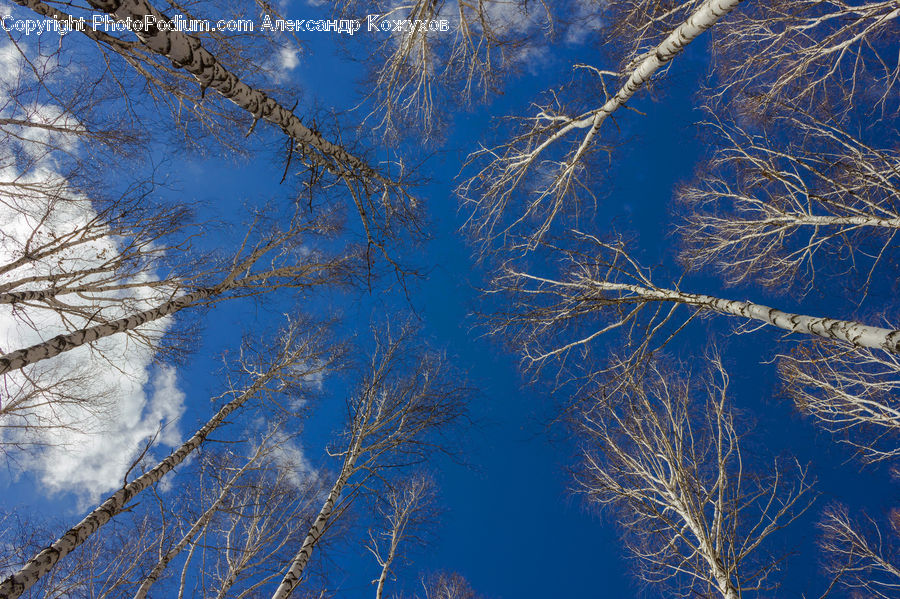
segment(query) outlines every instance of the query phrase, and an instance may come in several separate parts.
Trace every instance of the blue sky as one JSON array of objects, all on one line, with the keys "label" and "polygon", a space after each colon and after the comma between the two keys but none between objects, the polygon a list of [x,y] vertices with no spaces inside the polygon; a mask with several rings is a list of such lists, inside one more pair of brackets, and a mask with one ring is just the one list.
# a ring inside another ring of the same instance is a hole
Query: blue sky
[{"label": "blue sky", "polygon": [[[548,395],[546,385],[524,386],[515,355],[495,340],[485,338],[468,313],[474,307],[485,309],[477,291],[486,281],[486,266],[474,263],[457,229],[467,214],[458,211],[453,192],[461,158],[479,141],[490,141],[491,116],[523,113],[543,91],[570,78],[569,65],[583,60],[604,67],[591,43],[582,46],[556,42],[534,69],[506,82],[503,95],[453,116],[443,154],[425,165],[433,183],[426,188],[434,238],[423,252],[435,265],[411,301],[433,338],[444,344],[482,391],[471,410],[481,424],[466,436],[466,468],[447,461],[440,477],[445,513],[437,540],[420,563],[427,567],[459,570],[487,597],[625,597],[639,592],[617,540],[614,514],[598,517],[570,493],[571,481],[565,469],[573,464],[573,447],[559,429],[547,425],[560,398]],[[732,380],[733,405],[755,425],[747,433],[746,445],[761,454],[792,455],[809,464],[820,498],[807,515],[774,541],[796,552],[785,567],[784,586],[775,596],[813,596],[822,591],[814,525],[823,506],[837,500],[881,515],[891,508],[896,489],[885,466],[862,468],[827,435],[816,431],[782,395],[772,359],[777,351],[779,333],[767,330],[733,336],[734,323],[723,317],[712,317],[684,332],[674,351],[683,358],[699,357],[710,338],[719,339]],[[602,233],[612,226],[636,235],[646,264],[664,264],[673,274],[677,240],[672,234],[672,194],[676,185],[690,180],[705,148],[695,123],[703,118],[693,97],[709,66],[704,39],[674,62],[651,100],[641,95],[633,105],[645,115],[628,112],[617,115],[623,146],[614,153],[598,209],[580,227]],[[726,289],[712,276],[699,275],[682,284],[683,289],[757,301],[789,309],[801,307],[810,314],[840,314],[847,304],[833,296],[812,294],[801,301],[756,290]],[[316,59],[300,61],[300,81],[324,81],[329,61],[318,44],[311,47]],[[347,87],[319,89],[326,102],[338,102]],[[352,55],[355,41],[345,41]],[[666,596],[649,589],[647,596]]]},{"label": "blue sky", "polygon": [[[546,380],[527,385],[515,352],[485,335],[472,311],[497,309],[496,299],[485,300],[480,293],[490,278],[489,264],[478,263],[459,228],[466,218],[454,193],[463,158],[481,141],[491,142],[493,117],[523,113],[544,90],[571,79],[571,64],[586,60],[601,67],[612,58],[599,52],[595,40],[588,35],[577,44],[558,39],[527,69],[504,82],[503,94],[449,115],[443,144],[423,146],[413,137],[398,144],[399,151],[412,160],[433,152],[421,171],[430,180],[417,191],[427,201],[430,239],[407,256],[427,274],[410,282],[408,299],[387,281],[377,282],[372,290],[330,294],[307,306],[315,314],[340,317],[339,331],[348,337],[365,335],[373,322],[413,313],[428,340],[443,349],[479,392],[470,406],[473,427],[459,431],[457,459],[440,456],[430,465],[439,484],[441,513],[429,546],[412,549],[389,590],[415,592],[420,573],[442,569],[460,572],[483,596],[496,599],[559,597],[614,598],[635,596],[666,597],[654,589],[640,591],[619,543],[614,512],[598,516],[570,491],[576,448],[561,426],[550,423],[566,397],[551,394]],[[813,508],[774,541],[795,551],[778,576],[784,584],[776,597],[818,596],[824,588],[817,555],[815,523],[825,505],[838,500],[879,517],[894,505],[898,490],[885,465],[861,467],[848,452],[798,414],[781,392],[773,359],[778,350],[779,333],[767,329],[734,336],[734,323],[721,316],[692,323],[670,351],[684,359],[700,356],[711,337],[718,340],[732,381],[732,403],[752,425],[745,442],[754,455],[793,455],[808,465],[820,496]],[[705,148],[694,124],[703,117],[695,108],[695,94],[709,67],[703,38],[675,61],[650,98],[644,93],[633,104],[641,113],[621,111],[616,119],[621,147],[614,150],[596,211],[587,213],[578,227],[600,234],[614,228],[635,235],[644,261],[676,276],[672,197],[675,185],[690,180]],[[258,150],[244,161],[220,156],[192,157],[171,175],[174,191],[161,192],[199,202],[198,215],[240,223],[242,207],[290,197],[290,187],[278,184],[283,167],[277,152],[278,134],[261,126],[248,143]],[[276,329],[282,311],[293,307],[281,297],[261,307],[250,302],[224,302],[202,316],[202,335],[195,352],[177,366],[178,388],[184,393],[186,410],[177,427],[184,435],[208,415],[208,398],[217,391],[221,350],[236,348],[244,328]],[[349,38],[314,32],[303,38],[306,46],[287,81],[303,92],[298,114],[311,104],[348,111],[365,99],[360,60],[368,53],[368,37]],[[768,294],[758,288],[724,288],[715,275],[699,274],[684,280],[681,289],[754,301],[811,314],[846,315],[853,307],[839,295],[812,293],[802,299]],[[315,466],[335,468],[321,449],[337,425],[347,382],[337,377],[325,379],[323,394],[301,436],[304,455]],[[340,570],[331,579],[339,597],[367,597],[378,568],[361,546],[359,530],[349,542],[333,548],[331,558]],[[48,495],[34,476],[9,470],[5,477],[6,504],[39,506],[63,521],[79,518],[79,502],[71,495]],[[330,15],[324,6],[290,5],[286,16],[313,19]],[[890,280],[870,293],[873,304],[890,302]],[[153,152],[176,163],[180,149],[161,145]],[[363,110],[340,115],[341,123],[355,122]],[[219,243],[230,237],[226,232],[204,243]]]}]

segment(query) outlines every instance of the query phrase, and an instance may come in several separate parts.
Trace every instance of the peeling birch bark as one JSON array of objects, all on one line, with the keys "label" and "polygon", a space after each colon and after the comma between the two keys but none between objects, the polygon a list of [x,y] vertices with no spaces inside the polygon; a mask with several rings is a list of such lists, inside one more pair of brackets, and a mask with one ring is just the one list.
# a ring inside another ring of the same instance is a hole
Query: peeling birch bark
[{"label": "peeling birch bark", "polygon": [[[522,279],[531,281],[541,286],[526,293],[555,296],[561,301],[561,307],[553,308],[559,315],[551,318],[569,318],[572,313],[583,314],[598,310],[602,311],[603,306],[638,305],[650,302],[666,302],[691,306],[699,309],[741,317],[770,325],[792,333],[802,333],[843,342],[855,347],[878,349],[900,355],[900,330],[877,327],[854,321],[792,313],[748,301],[733,300],[657,287],[647,277],[636,275],[641,284],[597,280],[597,274],[593,273],[569,281],[555,280],[510,270],[509,276],[520,284]],[[583,339],[574,342],[562,348],[545,353],[534,359],[541,360],[584,343],[624,322],[608,326]],[[525,314],[523,322],[536,317],[532,314]]]},{"label": "peeling birch bark", "polygon": [[811,334],[816,336],[843,341],[855,346],[881,349],[895,353],[900,353],[900,330],[894,330],[862,324],[858,322],[791,313],[747,301],[727,300],[704,295],[688,294],[669,292],[681,297],[678,301],[700,307],[704,307],[725,314],[731,314],[763,322],[790,332]]},{"label": "peeling birch bark", "polygon": [[855,227],[859,226],[892,229],[900,229],[900,218],[880,218],[876,216],[861,215],[847,216],[812,215],[789,215],[781,217],[772,217],[760,222],[764,224],[782,225],[815,226]]},{"label": "peeling birch bark", "polygon": [[99,296],[104,293],[138,287],[145,288],[149,286],[143,282],[136,283],[126,283],[111,285],[88,285],[64,287],[51,287],[43,289],[4,292],[0,292],[0,304],[12,304],[34,302],[44,302],[62,295],[85,294],[95,294]]},{"label": "peeling birch bark", "polygon": [[[0,293],[0,304],[10,304],[23,303],[33,301],[43,301],[58,295],[58,291],[53,288],[40,290],[29,290],[13,292]],[[75,288],[74,293],[93,291],[93,288]]]},{"label": "peeling birch bark", "polygon": [[[219,63],[215,56],[203,47],[199,39],[178,31],[162,31],[152,25],[145,30],[135,31],[136,35],[149,49],[168,58],[178,67],[183,68],[197,79],[203,90],[211,88],[241,108],[253,115],[254,119],[261,119],[276,125],[301,145],[312,149],[331,160],[331,169],[339,174],[348,175],[347,169],[359,171],[370,177],[382,178],[372,168],[339,145],[331,143],[304,125],[297,116],[261,91],[253,89]],[[88,0],[90,5],[124,20],[128,18],[142,21],[149,16],[164,22],[169,20],[145,0]]]}]

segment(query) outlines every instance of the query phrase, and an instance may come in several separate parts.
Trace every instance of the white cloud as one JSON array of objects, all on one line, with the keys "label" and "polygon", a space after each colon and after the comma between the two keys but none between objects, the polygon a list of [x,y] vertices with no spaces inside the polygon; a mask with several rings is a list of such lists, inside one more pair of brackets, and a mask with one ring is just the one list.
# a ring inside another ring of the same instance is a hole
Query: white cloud
[{"label": "white cloud", "polygon": [[279,67],[284,71],[292,70],[298,66],[300,62],[299,59],[299,52],[295,49],[288,47],[282,47],[279,52]]},{"label": "white cloud", "polygon": [[[249,430],[255,430],[261,439],[260,443],[264,443],[262,463],[268,466],[277,468],[286,481],[299,490],[305,489],[311,482],[315,482],[318,478],[318,471],[311,465],[297,440],[297,436],[288,434],[278,425],[273,429],[271,424],[266,418],[259,416],[251,421]],[[259,444],[251,440],[248,456],[252,455],[259,450]]]},{"label": "white cloud", "polygon": [[311,480],[315,480],[317,473],[308,461],[301,447],[290,439],[282,438],[272,440],[275,446],[267,456],[271,461],[285,472],[286,478],[296,489],[303,489]]},{"label": "white cloud", "polygon": [[268,67],[272,75],[273,80],[280,83],[289,78],[291,72],[299,66],[300,62],[300,52],[298,48],[290,46],[281,47],[270,59]]},{"label": "white cloud", "polygon": [[[81,347],[4,376],[3,408],[10,409],[13,401],[31,398],[31,410],[0,414],[0,443],[18,443],[40,448],[16,457],[49,492],[71,492],[88,501],[121,485],[125,472],[148,440],[159,431],[157,443],[172,446],[180,441],[176,423],[184,410],[184,396],[178,389],[175,369],[153,365],[154,350],[126,335],[116,335],[102,339],[91,347]],[[70,192],[66,201],[57,201],[42,193],[14,194],[0,191],[0,266],[21,257],[28,244],[60,238],[98,217],[89,199]],[[64,188],[66,183],[46,149],[46,143],[69,152],[78,150],[74,135],[37,128],[26,128],[0,145],[0,181],[31,185],[51,182]],[[84,323],[83,317],[71,316],[67,325],[57,311],[5,304],[0,306],[0,351],[5,352],[35,344]],[[0,276],[0,285],[30,277],[90,269],[117,254],[120,240],[102,236],[40,260],[32,259]],[[10,100],[17,78],[34,76],[23,65],[19,51],[7,42],[0,46],[0,116],[73,127],[79,124],[55,105],[18,103]],[[156,303],[160,291],[139,287],[127,292],[132,309],[142,309]],[[163,318],[143,332],[151,337],[160,336],[172,322]],[[103,314],[108,318],[124,315],[122,305],[113,301]],[[153,281],[153,273],[143,273],[128,282]],[[66,301],[83,306],[88,300],[79,296],[66,296]],[[29,156],[29,169],[21,171],[18,156]],[[83,400],[64,402],[62,398]]]},{"label": "white cloud", "polygon": [[[184,394],[176,389],[174,369],[167,367],[156,368],[149,386],[153,388],[152,396],[148,399],[145,389],[148,385],[149,369],[143,361],[132,356],[116,368],[109,368],[94,379],[95,384],[116,395],[102,421],[96,423],[96,432],[68,431],[47,434],[46,441],[56,441],[37,454],[28,456],[24,463],[40,475],[40,479],[46,489],[52,493],[72,492],[92,504],[104,493],[121,486],[125,473],[147,443],[155,436],[158,443],[171,446],[178,443],[179,433],[175,424],[184,411]],[[79,414],[73,413],[72,418],[78,418]]]},{"label": "white cloud", "polygon": [[575,0],[574,12],[571,24],[566,32],[565,41],[567,44],[576,45],[584,43],[588,36],[600,30],[604,26],[604,22],[600,14],[601,10],[600,4],[594,0]]}]

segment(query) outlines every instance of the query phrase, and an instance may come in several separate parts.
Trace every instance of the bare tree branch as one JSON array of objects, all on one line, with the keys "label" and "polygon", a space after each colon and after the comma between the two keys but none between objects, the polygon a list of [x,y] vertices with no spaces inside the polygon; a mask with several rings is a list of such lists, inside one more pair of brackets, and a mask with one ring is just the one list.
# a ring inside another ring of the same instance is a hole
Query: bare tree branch
[{"label": "bare tree branch", "polygon": [[827,509],[819,525],[822,531],[821,547],[826,559],[826,570],[844,586],[852,590],[855,596],[877,597],[883,599],[894,597],[900,588],[900,563],[897,552],[898,529],[897,514],[893,512],[891,525],[893,529],[882,532],[873,520],[866,519],[864,527],[852,520],[844,506],[834,506]]},{"label": "bare tree branch", "polygon": [[384,599],[384,588],[395,562],[400,555],[400,544],[415,540],[416,529],[422,526],[432,515],[430,505],[434,498],[435,489],[433,480],[424,474],[417,474],[390,485],[386,491],[379,513],[385,527],[376,534],[370,529],[367,548],[373,555],[381,568],[379,577],[372,583],[376,585],[375,599]]},{"label": "bare tree branch", "polygon": [[[576,476],[578,489],[594,505],[619,507],[625,545],[636,560],[640,578],[649,583],[669,583],[682,597],[700,593],[735,599],[747,592],[771,587],[769,579],[781,560],[764,552],[768,537],[792,522],[809,506],[809,484],[801,467],[794,482],[787,482],[784,466],[776,461],[771,471],[755,476],[746,465],[727,399],[729,378],[716,355],[711,358],[711,374],[704,387],[655,361],[643,366],[641,372],[627,374],[629,385],[585,408],[578,423],[583,439],[583,462]],[[622,369],[632,369],[632,364],[621,364]]]},{"label": "bare tree branch", "polygon": [[[526,131],[501,147],[482,150],[471,155],[467,163],[474,164],[486,159],[488,163],[460,186],[459,193],[472,212],[467,224],[473,237],[481,243],[505,236],[521,227],[525,227],[529,250],[544,238],[557,214],[573,203],[579,189],[588,187],[585,178],[589,173],[584,161],[595,143],[601,126],[610,115],[623,106],[650,80],[655,73],[682,52],[685,47],[724,16],[736,8],[741,0],[704,0],[688,18],[670,33],[658,46],[635,61],[630,70],[622,75],[625,79],[615,93],[605,95],[602,105],[575,116],[561,113],[551,107],[539,107],[537,115],[527,120]],[[575,142],[561,159],[549,156],[548,149],[569,138],[570,134],[575,136]],[[506,214],[519,193],[527,197],[521,210],[508,219]],[[592,69],[602,80],[604,76],[620,77],[618,73]],[[535,189],[522,189],[531,175],[536,178]]]},{"label": "bare tree branch", "polygon": [[795,112],[776,120],[757,135],[738,125],[714,121],[708,125],[723,143],[709,162],[701,168],[697,183],[681,190],[678,197],[687,211],[686,222],[678,229],[686,245],[684,260],[690,265],[711,265],[723,272],[729,285],[755,279],[766,286],[782,289],[797,283],[807,289],[813,285],[817,263],[828,259],[816,258],[824,251],[834,256],[850,247],[850,263],[868,261],[869,280],[877,263],[889,249],[900,226],[900,156],[896,152],[872,148],[841,129]]},{"label": "bare tree branch", "polygon": [[750,108],[785,103],[814,111],[823,106],[839,116],[854,108],[872,113],[889,110],[888,102],[894,98],[900,71],[900,63],[891,41],[897,37],[900,10],[894,1],[836,0],[780,0],[756,4],[733,20],[717,39],[717,50],[723,56],[720,95],[739,93],[754,100]]},{"label": "bare tree branch", "polygon": [[818,424],[854,449],[863,460],[872,462],[900,457],[900,359],[897,355],[869,348],[836,348],[820,341],[796,345],[793,351],[780,357],[779,369],[788,394],[796,403],[799,409],[814,418]]},{"label": "bare tree branch", "polygon": [[463,415],[468,392],[457,380],[440,355],[417,352],[413,349],[417,344],[412,327],[406,327],[396,334],[386,331],[376,332],[376,346],[360,389],[348,402],[348,421],[341,450],[330,453],[342,460],[341,468],[299,551],[289,565],[281,583],[272,595],[273,599],[287,599],[298,586],[315,547],[335,517],[353,500],[359,489],[369,481],[381,477],[384,470],[419,463],[435,445],[434,435]]}]

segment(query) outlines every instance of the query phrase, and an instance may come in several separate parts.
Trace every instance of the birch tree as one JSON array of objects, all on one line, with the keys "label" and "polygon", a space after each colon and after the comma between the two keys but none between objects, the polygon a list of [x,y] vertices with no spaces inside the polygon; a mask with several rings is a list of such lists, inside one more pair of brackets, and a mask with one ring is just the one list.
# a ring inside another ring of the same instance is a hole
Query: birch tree
[{"label": "birch tree", "polygon": [[[183,276],[162,277],[166,285],[149,284],[149,291],[136,284],[145,279],[138,275],[135,288],[118,292],[106,290],[108,295],[84,293],[71,287],[53,290],[60,294],[13,304],[29,322],[37,323],[40,335],[22,336],[33,344],[19,349],[5,348],[0,363],[4,386],[0,407],[0,441],[5,449],[36,449],[66,441],[65,431],[84,432],[101,431],[106,415],[115,413],[117,401],[113,391],[95,381],[98,364],[120,364],[124,344],[111,340],[113,335],[124,334],[135,342],[132,351],[167,354],[185,340],[183,330],[171,331],[171,315],[187,307],[207,309],[223,299],[258,297],[276,290],[306,291],[322,286],[347,283],[356,260],[351,250],[341,255],[330,255],[317,249],[317,239],[332,234],[333,223],[296,220],[283,230],[266,231],[265,221],[259,220],[231,259],[211,261]],[[68,326],[60,327],[56,316],[57,302],[69,302],[83,312],[65,311],[61,317]],[[186,267],[192,263],[189,255],[179,266]],[[44,307],[45,315],[34,307]],[[107,295],[115,300],[106,303]],[[61,334],[49,336],[63,328]]]},{"label": "birch tree", "polygon": [[434,483],[427,475],[419,474],[389,485],[383,498],[379,503],[378,518],[384,524],[375,532],[369,529],[369,542],[366,547],[371,552],[381,569],[378,578],[373,581],[375,585],[375,599],[385,599],[385,586],[401,554],[401,544],[407,545],[418,540],[416,535],[424,524],[433,516],[431,503],[434,499]]},{"label": "birch tree", "polygon": [[679,191],[679,199],[686,214],[680,233],[685,242],[684,261],[692,267],[710,265],[722,272],[728,285],[752,280],[777,290],[797,286],[807,290],[813,286],[818,265],[838,262],[847,266],[831,268],[837,272],[858,266],[867,271],[866,286],[882,256],[890,256],[895,234],[900,228],[900,208],[898,204],[900,155],[890,150],[871,147],[844,130],[797,111],[790,111],[755,133],[740,125],[714,120],[707,125],[721,142],[710,162],[702,166],[697,181]]},{"label": "birch tree", "polygon": [[[90,539],[71,555],[67,562],[30,588],[24,596],[30,599],[68,597],[95,597],[99,599],[125,596],[132,587],[131,581],[152,559],[152,552],[162,533],[153,518],[133,514]],[[24,509],[5,513],[2,552],[6,554],[0,558],[4,564],[4,572],[20,567],[30,554],[41,549],[44,540],[52,528],[52,522],[44,522],[33,517],[23,517]]]},{"label": "birch tree", "polygon": [[323,491],[323,480],[316,471],[305,470],[303,463],[296,463],[291,444],[295,437],[275,436],[274,451],[243,481],[227,493],[215,516],[202,526],[201,531],[190,544],[185,557],[174,574],[176,578],[163,588],[171,595],[181,597],[198,595],[242,598],[259,596],[261,589],[280,578],[282,563],[290,558],[294,547],[303,537]]},{"label": "birch tree", "polygon": [[[729,285],[753,281],[781,290],[798,286],[806,292],[824,281],[815,278],[823,265],[832,280],[855,288],[857,302],[862,302],[871,283],[879,284],[878,263],[890,264],[895,234],[900,226],[896,202],[898,157],[894,151],[873,148],[838,127],[823,122],[799,110],[785,111],[758,135],[734,124],[711,123],[724,145],[702,169],[698,182],[679,192],[687,215],[680,231],[686,245],[683,257],[688,267],[709,264],[723,272]],[[877,461],[897,455],[898,422],[895,395],[900,380],[895,351],[883,346],[839,345],[810,341],[781,356],[778,366],[788,393],[800,409],[855,450],[864,461]],[[855,284],[846,271],[863,267],[865,280]]]},{"label": "birch tree", "polygon": [[240,375],[246,379],[242,386],[237,378],[231,387],[221,398],[224,402],[218,412],[171,454],[109,497],[57,540],[34,556],[21,568],[0,583],[0,598],[11,599],[20,596],[51,570],[59,562],[118,514],[123,513],[140,493],[156,484],[202,445],[210,434],[221,426],[231,414],[255,397],[297,393],[304,388],[309,377],[328,368],[335,357],[323,341],[324,329],[320,327],[307,331],[307,323],[296,319],[287,325],[275,342],[268,346],[247,347],[243,352]]},{"label": "birch tree", "polygon": [[[129,515],[115,520],[84,543],[63,563],[26,592],[25,597],[101,597],[194,596],[243,597],[254,596],[258,588],[280,574],[277,564],[289,557],[285,550],[304,533],[312,506],[321,490],[315,471],[305,471],[302,464],[292,463],[295,436],[287,436],[276,426],[268,428],[259,439],[247,429],[248,442],[203,452],[196,463],[182,470],[171,489],[153,492],[156,500],[130,506]],[[16,556],[10,556],[9,567],[22,565],[14,559],[40,549],[40,538],[47,535],[47,527],[30,524],[20,527],[30,535],[30,541],[6,539],[16,550]]]},{"label": "birch tree", "polygon": [[623,531],[623,542],[635,560],[639,579],[651,584],[665,584],[680,596],[699,594],[733,599],[775,586],[771,578],[782,559],[768,549],[770,537],[796,519],[810,505],[809,486],[802,468],[790,476],[786,465],[777,461],[760,474],[751,473],[749,460],[741,453],[740,434],[730,410],[728,398],[729,379],[718,357],[712,356],[709,377],[701,384],[654,361],[645,365],[645,369],[628,377],[629,384],[611,396],[600,397],[582,410],[578,424],[582,441],[582,464],[576,475],[577,490],[594,506],[615,508]]},{"label": "birch tree", "polygon": [[425,599],[476,599],[479,597],[466,579],[460,574],[453,572],[437,572],[425,577],[422,581]]},{"label": "birch tree", "polygon": [[656,0],[611,0],[604,8],[603,15],[604,21],[603,36],[604,42],[617,44],[624,52],[621,65],[635,64],[642,56],[656,47],[674,30],[685,21],[702,4],[704,0],[687,0],[676,2],[668,2]]},{"label": "birch tree", "polygon": [[[473,238],[482,242],[512,234],[523,236],[531,241],[525,247],[532,249],[548,233],[557,214],[576,210],[581,196],[594,197],[589,181],[594,167],[587,161],[591,154],[597,152],[602,124],[619,109],[625,106],[640,89],[646,85],[659,70],[671,62],[690,43],[738,6],[741,0],[707,0],[700,4],[654,48],[634,60],[623,73],[591,67],[584,67],[599,79],[603,97],[600,103],[576,114],[570,114],[554,93],[550,104],[538,106],[536,115],[522,120],[521,132],[503,146],[477,151],[469,157],[469,166],[477,171],[460,186],[459,192],[471,212],[468,222]],[[608,91],[605,76],[619,81]],[[523,206],[510,208],[523,196]]]},{"label": "birch tree", "polygon": [[[153,586],[164,574],[169,566],[186,549],[193,550],[201,532],[211,525],[215,517],[223,513],[233,514],[237,495],[244,493],[264,495],[265,491],[260,488],[265,478],[265,470],[272,465],[272,458],[289,440],[275,424],[264,434],[248,457],[230,454],[212,457],[206,456],[204,460],[208,473],[205,478],[215,481],[210,493],[212,500],[199,516],[191,522],[186,532],[172,544],[159,552],[159,556],[149,573],[143,576],[140,585],[134,595],[134,599],[145,599]],[[226,587],[224,581],[219,590],[223,597],[238,578],[238,572],[233,572],[224,578],[232,583]],[[256,509],[272,508],[278,497],[274,497],[267,501],[256,501],[252,503]],[[228,534],[225,545],[231,551],[235,545]],[[250,555],[242,555],[242,561],[247,562]],[[227,559],[229,565],[239,560]],[[206,535],[208,544],[210,535]],[[271,513],[264,517],[272,517]]]},{"label": "birch tree", "polygon": [[860,523],[851,518],[847,509],[840,505],[827,508],[819,525],[822,532],[821,548],[824,554],[826,571],[833,576],[832,587],[836,583],[848,589],[855,596],[875,597],[885,599],[895,596],[900,586],[900,556],[897,552],[900,539],[900,522],[896,511],[891,513],[888,530],[882,530],[874,520],[866,518]]},{"label": "birch tree", "polygon": [[719,77],[725,94],[736,93],[752,101],[751,106],[793,105],[816,111],[821,108],[839,115],[855,110],[874,116],[892,112],[900,67],[892,40],[897,37],[900,12],[895,2],[854,0],[801,0],[757,3],[734,19],[717,40],[717,49],[723,57]]},{"label": "birch tree", "polygon": [[[45,196],[46,190],[33,190],[20,194],[2,196],[4,232],[0,237],[0,302],[9,318],[22,330],[32,329],[42,337],[49,331],[75,332],[94,322],[107,322],[144,309],[177,293],[195,274],[204,270],[202,256],[189,253],[189,210],[183,206],[155,205],[140,189],[108,202],[96,201],[59,189],[59,195]],[[138,343],[159,347],[158,334],[145,327],[126,331]]]},{"label": "birch tree", "polygon": [[323,503],[298,551],[286,569],[283,579],[273,594],[273,599],[284,599],[290,596],[300,583],[314,550],[328,529],[365,486],[382,478],[387,470],[422,462],[430,449],[440,448],[439,430],[458,419],[463,413],[467,390],[457,381],[458,375],[452,372],[440,355],[415,351],[417,341],[412,328],[406,328],[395,334],[387,331],[376,332],[376,343],[359,390],[347,401],[348,421],[338,449],[331,450],[328,454],[341,460],[341,466]]},{"label": "birch tree", "polygon": [[60,51],[46,53],[46,45],[11,41],[1,44],[10,73],[0,81],[0,110],[5,118],[0,120],[0,305],[9,306],[9,312],[18,325],[45,328],[41,313],[46,310],[59,317],[63,328],[81,328],[80,323],[91,318],[106,319],[161,287],[167,289],[173,285],[167,278],[198,270],[187,258],[180,273],[171,254],[187,255],[191,217],[188,206],[167,204],[151,199],[156,187],[152,177],[131,181],[124,171],[121,185],[102,182],[90,160],[119,159],[125,165],[137,146],[132,132],[115,118],[97,114],[109,111],[110,99],[83,77],[67,73]]},{"label": "birch tree", "polygon": [[[288,153],[304,165],[313,188],[330,189],[337,184],[345,186],[353,205],[359,213],[368,243],[389,258],[386,247],[401,232],[418,233],[420,224],[420,204],[408,193],[403,164],[397,164],[393,170],[388,166],[374,166],[339,143],[326,139],[313,127],[304,123],[293,111],[258,88],[250,85],[205,47],[201,39],[173,28],[152,26],[135,32],[138,43],[86,29],[84,34],[122,57],[150,81],[154,78],[153,70],[145,68],[149,58],[166,65],[165,70],[187,73],[186,78],[200,87],[200,105],[207,89],[211,89],[252,117],[251,130],[260,119],[275,126],[291,140]],[[165,15],[147,1],[123,3],[119,0],[90,0],[82,10],[101,11],[119,20],[169,22]],[[58,19],[67,19],[70,14],[37,0],[16,0],[20,4],[41,15]]]},{"label": "birch tree", "polygon": [[221,267],[207,274],[208,279],[199,283],[187,280],[156,305],[116,319],[92,325],[88,322],[81,328],[29,347],[10,351],[0,357],[0,374],[5,374],[111,335],[132,330],[192,306],[208,305],[227,298],[256,296],[276,289],[302,289],[335,282],[349,261],[347,256],[330,257],[304,246],[306,235],[329,232],[330,224],[320,221],[311,221],[295,218],[288,228],[261,234],[259,239],[252,239],[256,231],[252,228],[233,258]]},{"label": "birch tree", "polygon": [[[508,334],[523,350],[526,361],[532,365],[539,365],[549,358],[564,357],[573,350],[584,349],[601,335],[618,329],[631,336],[638,348],[649,348],[655,335],[662,335],[669,323],[678,331],[697,314],[720,314],[742,318],[745,327],[769,326],[786,333],[798,333],[836,341],[836,347],[877,349],[895,355],[900,353],[900,331],[853,321],[793,313],[751,302],[682,291],[678,283],[663,288],[654,283],[650,271],[639,264],[621,241],[606,242],[590,235],[578,234],[583,245],[575,249],[550,248],[551,256],[560,260],[563,276],[556,277],[531,274],[511,263],[495,278],[495,290],[509,293],[515,303],[512,309],[495,317],[491,325],[494,332]],[[685,318],[676,317],[676,309],[682,306],[689,308],[692,314]]]},{"label": "birch tree", "polygon": [[[106,86],[94,83],[89,73],[67,71],[68,61],[59,47],[40,43],[40,36],[10,37],[0,43],[5,67],[0,83],[0,327],[5,330],[0,354],[133,312],[142,310],[178,291],[178,282],[210,268],[200,267],[201,255],[190,250],[192,236],[197,233],[189,206],[164,203],[153,198],[158,187],[153,175],[132,175],[128,167],[141,156],[132,126],[123,124],[111,107],[115,102]],[[181,331],[164,322],[127,331],[127,338],[100,343],[53,362],[2,375],[0,398],[0,447],[4,453],[13,450],[42,451],[101,428],[108,432],[117,409],[135,398],[126,390],[138,387],[153,347],[158,358],[170,358],[185,347]],[[114,182],[92,162],[115,162],[122,170]]]},{"label": "birch tree", "polygon": [[[143,295],[151,296],[156,289],[162,294],[170,293],[179,278],[186,277],[192,265],[189,258],[179,269],[172,255],[186,251],[188,234],[179,240],[179,232],[187,228],[188,210],[180,206],[153,205],[143,193],[136,193],[105,203],[93,203],[85,198],[60,196],[46,198],[45,202],[5,195],[2,201],[7,209],[5,223],[8,227],[2,236],[4,264],[0,268],[0,303],[14,307],[12,314],[25,327],[36,313],[49,310],[60,317],[67,329],[80,328],[81,323],[93,319],[108,319],[112,314],[132,311]],[[154,274],[172,272],[172,277],[155,278]]]},{"label": "birch tree", "polygon": [[[227,100],[208,97],[193,85],[195,81],[190,74],[144,47],[139,40],[110,32],[110,28],[102,26],[96,29],[87,27],[78,33],[95,43],[94,63],[103,65],[104,75],[95,77],[94,85],[101,89],[114,90],[116,96],[125,102],[111,113],[125,116],[124,121],[136,124],[142,138],[154,135],[158,120],[162,119],[160,130],[181,137],[181,141],[190,148],[201,151],[211,141],[217,142],[227,149],[240,152],[246,143],[243,137],[253,118],[245,112],[233,110]],[[213,49],[219,61],[231,70],[238,69],[248,76],[272,79],[278,66],[272,57],[284,52],[296,51],[297,46],[284,44],[285,37],[267,36],[263,33],[229,32],[202,24],[203,13],[214,9],[218,19],[241,19],[256,18],[261,10],[277,18],[279,11],[266,2],[246,2],[215,6],[202,2],[164,2],[162,12],[180,14],[182,26],[193,30],[206,46]],[[94,9],[86,2],[63,3],[18,2],[45,17],[59,16],[60,20],[83,17],[91,24]],[[70,38],[65,45],[65,54],[75,56],[82,48]]]}]

